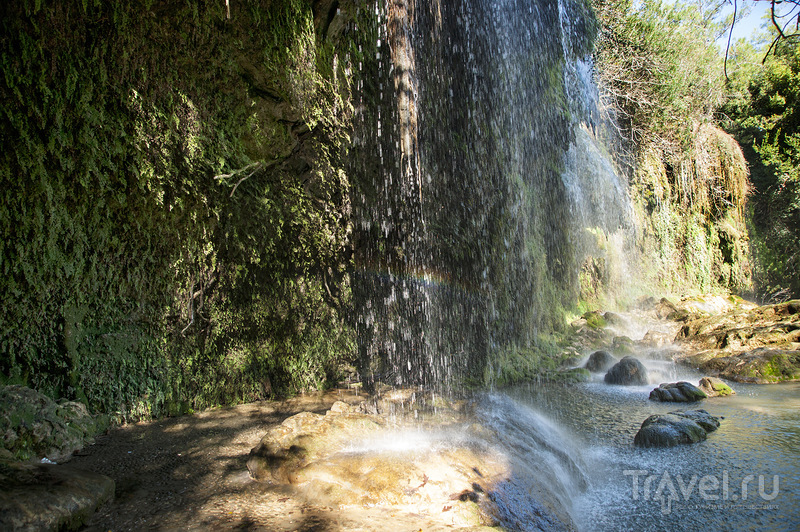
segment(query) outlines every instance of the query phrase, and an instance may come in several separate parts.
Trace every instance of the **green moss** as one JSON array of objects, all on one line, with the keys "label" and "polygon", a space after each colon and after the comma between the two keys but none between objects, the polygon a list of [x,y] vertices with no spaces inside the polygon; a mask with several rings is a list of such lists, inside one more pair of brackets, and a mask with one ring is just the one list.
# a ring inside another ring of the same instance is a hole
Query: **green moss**
[{"label": "green moss", "polygon": [[617,356],[622,357],[627,355],[631,355],[635,354],[635,346],[633,340],[628,337],[624,336],[616,336],[613,340],[611,348],[612,350]]},{"label": "green moss", "polygon": [[605,319],[599,311],[590,311],[583,314],[582,318],[586,320],[587,324],[591,327],[596,329],[600,329],[604,328],[608,325]]},{"label": "green moss", "polygon": [[567,383],[581,382],[585,378],[584,370],[580,368],[564,370],[563,367],[571,362],[572,357],[569,351],[565,351],[560,345],[563,339],[558,335],[542,335],[537,339],[537,343],[533,347],[506,349],[501,351],[490,360],[485,370],[482,385],[505,386],[521,382],[548,381]]},{"label": "green moss", "polygon": [[588,381],[591,377],[591,373],[584,368],[573,368],[565,371],[551,372],[543,374],[543,379],[553,382],[565,384],[571,384]]},{"label": "green moss", "polygon": [[0,133],[19,141],[0,155],[0,286],[5,298],[0,310],[0,373],[4,382],[23,382],[54,397],[75,398],[118,419],[133,419],[215,404],[257,399],[325,385],[335,379],[339,361],[353,356],[353,336],[342,316],[350,295],[342,284],[346,265],[348,182],[341,159],[347,146],[350,112],[346,64],[333,43],[317,40],[310,3],[298,0],[265,0],[244,4],[226,20],[223,3],[191,1],[176,4],[72,3],[25,1],[3,6],[0,66],[4,73]]},{"label": "green moss", "polygon": [[783,381],[796,380],[800,379],[800,357],[786,354],[776,354],[762,367],[761,372],[763,378],[772,382],[779,382]]},{"label": "green moss", "polygon": [[718,395],[723,396],[728,396],[733,394],[733,391],[731,387],[723,383],[719,383],[714,387],[714,391],[718,393]]}]

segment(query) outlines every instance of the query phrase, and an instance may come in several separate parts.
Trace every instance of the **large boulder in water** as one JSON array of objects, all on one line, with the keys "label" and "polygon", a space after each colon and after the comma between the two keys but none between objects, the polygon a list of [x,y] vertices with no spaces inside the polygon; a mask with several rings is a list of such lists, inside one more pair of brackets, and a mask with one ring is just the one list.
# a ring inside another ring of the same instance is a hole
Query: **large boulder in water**
[{"label": "large boulder in water", "polygon": [[699,388],[709,397],[727,396],[737,393],[722,380],[714,377],[702,377],[699,383]]},{"label": "large boulder in water", "polygon": [[699,409],[682,412],[671,412],[667,414],[659,414],[648,417],[642,424],[634,439],[634,445],[644,447],[666,447],[699,442],[706,439],[708,433],[716,430],[720,426],[719,418],[711,415],[706,410]]},{"label": "large boulder in water", "polygon": [[648,383],[647,371],[643,364],[637,359],[631,356],[626,356],[611,368],[605,375],[604,380],[607,384],[630,385],[642,385]]},{"label": "large boulder in water", "polygon": [[594,373],[598,373],[606,371],[617,362],[616,358],[606,351],[601,350],[593,352],[590,356],[584,367],[587,370]]},{"label": "large boulder in water", "polygon": [[666,402],[695,402],[707,398],[707,394],[704,391],[690,383],[683,381],[675,383],[663,383],[657,388],[651,391],[649,398],[650,400]]}]

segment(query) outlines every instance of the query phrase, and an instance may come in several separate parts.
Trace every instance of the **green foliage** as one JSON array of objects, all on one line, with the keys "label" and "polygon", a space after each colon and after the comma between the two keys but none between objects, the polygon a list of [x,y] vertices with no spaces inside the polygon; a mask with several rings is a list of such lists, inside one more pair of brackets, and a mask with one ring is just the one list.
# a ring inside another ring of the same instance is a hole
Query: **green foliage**
[{"label": "green foliage", "polygon": [[653,286],[671,293],[730,291],[749,291],[751,284],[751,268],[744,207],[748,192],[747,177],[743,156],[731,138],[715,128],[705,127],[698,132],[693,151],[673,161],[676,167],[664,162],[660,153],[650,150],[642,156],[633,186],[634,203],[644,230],[639,243],[649,260],[644,275]]},{"label": "green foliage", "polygon": [[601,84],[613,102],[624,133],[631,143],[635,165],[631,182],[631,193],[642,231],[639,246],[647,260],[643,280],[661,291],[673,292],[731,290],[748,291],[751,286],[751,270],[745,220],[747,198],[750,191],[744,157],[735,141],[710,123],[724,96],[722,61],[714,41],[720,31],[720,25],[714,21],[719,5],[706,2],[665,2],[649,0],[636,5],[628,0],[600,0],[595,3],[602,25],[601,37],[598,43],[598,60]]},{"label": "green foliage", "polygon": [[719,55],[714,44],[717,28],[710,20],[701,3],[675,2],[666,3],[661,0],[645,0],[637,5],[631,0],[596,0],[595,5],[602,27],[597,46],[601,82],[615,102],[622,124],[632,141],[639,144],[656,145],[662,150],[677,151],[688,146],[694,135],[694,123],[706,119],[722,101],[722,69]]},{"label": "green foliage", "polygon": [[752,223],[760,294],[766,298],[775,297],[782,299],[800,294],[800,255],[797,244],[800,234],[800,45],[795,41],[780,41],[762,64],[754,65],[753,57],[760,57],[753,48],[740,42],[733,59],[735,68],[730,85],[731,98],[724,111],[728,119],[727,125],[748,148],[746,152],[753,168],[754,198],[752,209]]},{"label": "green foliage", "polygon": [[317,42],[309,2],[294,0],[242,3],[226,21],[223,2],[154,3],[132,6],[116,2],[27,2],[2,5],[0,131],[5,149],[0,155],[0,294],[0,374],[55,396],[82,399],[93,409],[131,418],[158,415],[170,404],[190,403],[196,408],[322,386],[334,378],[338,362],[352,355],[352,336],[340,317],[349,297],[342,281],[345,268],[347,179],[340,168],[349,120],[346,79],[332,44]]}]

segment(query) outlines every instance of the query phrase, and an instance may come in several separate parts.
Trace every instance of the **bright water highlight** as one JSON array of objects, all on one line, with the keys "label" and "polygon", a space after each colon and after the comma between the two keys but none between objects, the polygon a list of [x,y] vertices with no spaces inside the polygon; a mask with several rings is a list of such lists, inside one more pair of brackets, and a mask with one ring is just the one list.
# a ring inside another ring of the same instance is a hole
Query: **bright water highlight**
[{"label": "bright water highlight", "polygon": [[[569,387],[548,384],[518,387],[508,392],[511,397],[555,422],[570,439],[569,446],[580,449],[580,460],[584,463],[589,485],[586,490],[572,498],[572,515],[580,530],[658,530],[676,527],[745,530],[800,530],[800,384],[762,385],[734,384],[736,396],[713,398],[689,405],[649,401],[648,393],[655,386],[633,387],[611,386],[597,381]],[[648,415],[701,407],[721,419],[721,427],[701,443],[661,449],[642,449],[633,447],[633,438],[642,422]]]}]

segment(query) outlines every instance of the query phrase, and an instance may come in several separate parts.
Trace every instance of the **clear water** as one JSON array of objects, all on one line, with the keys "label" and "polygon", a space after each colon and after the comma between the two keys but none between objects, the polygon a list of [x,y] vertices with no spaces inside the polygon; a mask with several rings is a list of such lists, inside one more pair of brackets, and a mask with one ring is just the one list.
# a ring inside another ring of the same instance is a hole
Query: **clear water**
[{"label": "clear water", "polygon": [[[767,386],[735,384],[736,396],[710,399],[691,406],[649,401],[648,396],[653,386],[630,387],[612,386],[595,381],[569,387],[546,384],[513,388],[507,394],[513,399],[557,424],[573,449],[577,448],[588,480],[588,488],[572,496],[572,515],[579,530],[656,530],[669,529],[800,530],[800,383]],[[664,449],[642,449],[632,446],[633,438],[641,424],[649,415],[691,408],[702,408],[722,418],[721,427],[701,443]]]}]

